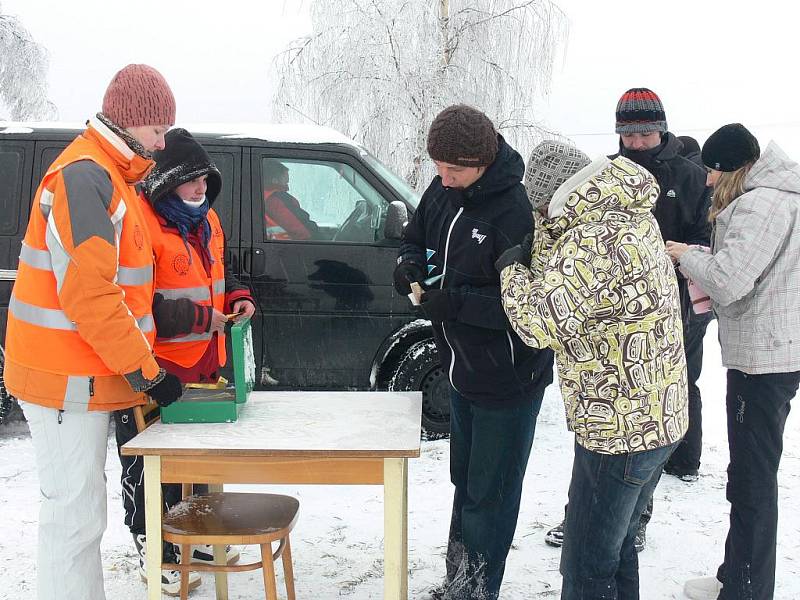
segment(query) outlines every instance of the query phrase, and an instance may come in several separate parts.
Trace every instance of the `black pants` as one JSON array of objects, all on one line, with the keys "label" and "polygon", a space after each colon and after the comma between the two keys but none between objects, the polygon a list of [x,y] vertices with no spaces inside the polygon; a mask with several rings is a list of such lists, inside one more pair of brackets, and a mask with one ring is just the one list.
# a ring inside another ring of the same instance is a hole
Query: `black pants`
[{"label": "black pants", "polygon": [[800,372],[751,375],[732,369],[727,372],[727,420],[730,457],[728,472],[727,498],[731,505],[729,532],[726,541],[724,562],[718,572],[718,578],[724,585],[719,600],[771,600],[774,594],[778,508],[778,494],[777,475],[783,447],[783,431],[790,409],[790,401],[796,394],[800,380]]},{"label": "black pants", "polygon": [[[132,534],[145,534],[145,525],[143,463],[143,456],[123,456],[120,452],[121,447],[136,436],[137,430],[132,408],[114,412],[115,428],[118,453],[122,467],[121,478],[121,489],[125,514],[125,524],[130,530]],[[181,484],[162,484],[162,495],[165,511],[181,501]],[[207,491],[207,486],[194,485],[193,490],[196,494]]]},{"label": "black pants", "polygon": [[702,450],[702,404],[700,390],[697,383],[702,371],[703,351],[703,341],[708,325],[713,318],[712,312],[698,315],[692,312],[684,324],[684,344],[687,366],[688,390],[688,411],[689,422],[687,432],[675,451],[667,462],[667,466],[679,471],[690,471],[699,469]]}]

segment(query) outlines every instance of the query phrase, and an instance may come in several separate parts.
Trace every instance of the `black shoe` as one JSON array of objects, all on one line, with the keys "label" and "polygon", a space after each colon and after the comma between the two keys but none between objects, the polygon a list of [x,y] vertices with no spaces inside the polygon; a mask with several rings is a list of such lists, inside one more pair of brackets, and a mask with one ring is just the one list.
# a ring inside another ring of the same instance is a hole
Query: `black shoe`
[{"label": "black shoe", "polygon": [[634,541],[634,547],[637,553],[641,552],[645,549],[646,545],[646,528],[640,525],[639,529],[637,531]]},{"label": "black shoe", "polygon": [[560,547],[563,545],[564,533],[564,520],[561,523],[547,531],[545,538],[545,542],[549,545],[555,547]]},{"label": "black shoe", "polygon": [[676,477],[685,482],[690,483],[699,480],[699,474],[698,469],[681,468],[668,464],[664,466],[663,472]]}]

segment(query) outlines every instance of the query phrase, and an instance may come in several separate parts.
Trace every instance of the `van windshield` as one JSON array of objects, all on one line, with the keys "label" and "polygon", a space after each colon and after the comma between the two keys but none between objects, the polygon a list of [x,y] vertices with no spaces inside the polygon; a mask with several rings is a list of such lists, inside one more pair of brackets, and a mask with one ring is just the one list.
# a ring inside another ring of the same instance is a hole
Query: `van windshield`
[{"label": "van windshield", "polygon": [[416,209],[420,200],[419,194],[412,189],[403,179],[394,173],[379,160],[366,151],[362,150],[362,156],[369,166],[373,168],[377,173],[399,193],[410,206]]}]

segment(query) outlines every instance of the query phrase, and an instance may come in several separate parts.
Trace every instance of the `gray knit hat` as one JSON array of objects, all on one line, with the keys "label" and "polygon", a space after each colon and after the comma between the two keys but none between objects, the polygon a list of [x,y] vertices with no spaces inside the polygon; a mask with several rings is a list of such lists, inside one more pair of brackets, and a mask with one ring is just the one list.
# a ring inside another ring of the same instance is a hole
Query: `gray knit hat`
[{"label": "gray knit hat", "polygon": [[560,185],[581,169],[591,163],[590,158],[574,146],[554,140],[545,140],[535,147],[530,156],[524,177],[524,183],[527,194],[533,209],[536,210],[549,203],[553,195]]},{"label": "gray knit hat", "polygon": [[663,106],[659,97],[651,90],[647,88],[631,88],[622,95],[618,102],[616,110],[616,122],[615,133],[620,134],[647,133],[656,131],[667,132],[667,122]]},{"label": "gray knit hat", "polygon": [[440,112],[431,124],[427,141],[427,151],[432,159],[455,165],[470,167],[488,166],[494,161],[498,148],[497,133],[491,121],[485,114],[474,108],[466,105],[453,105]]}]

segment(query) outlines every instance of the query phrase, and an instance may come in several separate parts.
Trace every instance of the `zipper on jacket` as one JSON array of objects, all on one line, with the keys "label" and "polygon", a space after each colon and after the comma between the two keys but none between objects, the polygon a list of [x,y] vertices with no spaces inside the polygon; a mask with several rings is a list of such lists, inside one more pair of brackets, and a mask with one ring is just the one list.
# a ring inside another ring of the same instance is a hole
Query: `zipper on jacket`
[{"label": "zipper on jacket", "polygon": [[444,287],[445,278],[446,278],[447,263],[449,252],[449,245],[452,231],[457,220],[463,212],[463,207],[461,207],[456,214],[453,219],[449,227],[446,241],[443,265],[442,272],[442,277],[440,281],[440,289]]},{"label": "zipper on jacket", "polygon": [[513,345],[513,341],[509,333],[506,329],[506,333],[509,344],[511,357],[512,366],[516,365],[515,364],[515,357]]},{"label": "zipper on jacket", "polygon": [[89,396],[92,397],[94,396],[94,376],[90,376],[89,379]]},{"label": "zipper on jacket", "polygon": [[[444,283],[446,276],[447,263],[449,252],[449,245],[452,232],[455,224],[457,220],[463,212],[463,206],[461,206],[451,222],[448,230],[445,249],[442,272],[442,277],[440,281],[440,289],[444,288]],[[451,351],[451,360],[448,372],[450,382],[453,388],[458,392],[457,388],[455,385],[453,376],[455,363],[455,351],[453,345],[450,343],[446,333],[444,322],[442,322],[442,332],[446,342]]]},{"label": "zipper on jacket", "polygon": [[449,367],[448,374],[451,385],[456,391],[460,393],[455,385],[453,377],[454,368],[455,360],[455,353],[454,349],[447,336],[444,324],[442,321],[442,330],[443,336],[451,351],[451,362]]}]

